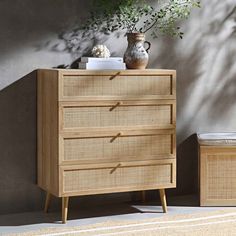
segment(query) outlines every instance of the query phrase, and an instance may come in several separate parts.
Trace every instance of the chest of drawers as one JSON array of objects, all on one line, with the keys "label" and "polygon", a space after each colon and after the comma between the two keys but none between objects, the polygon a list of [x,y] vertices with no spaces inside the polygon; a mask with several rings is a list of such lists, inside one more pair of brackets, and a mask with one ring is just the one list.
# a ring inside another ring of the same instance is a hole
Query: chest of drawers
[{"label": "chest of drawers", "polygon": [[166,207],[164,189],[175,187],[176,183],[176,150],[175,146],[176,102],[176,72],[172,70],[135,70],[113,71],[65,70],[37,70],[38,82],[38,116],[38,185],[47,192],[45,212],[49,204],[50,194],[62,198],[62,221],[66,222],[69,196],[73,196],[154,189],[159,189],[164,211]]}]

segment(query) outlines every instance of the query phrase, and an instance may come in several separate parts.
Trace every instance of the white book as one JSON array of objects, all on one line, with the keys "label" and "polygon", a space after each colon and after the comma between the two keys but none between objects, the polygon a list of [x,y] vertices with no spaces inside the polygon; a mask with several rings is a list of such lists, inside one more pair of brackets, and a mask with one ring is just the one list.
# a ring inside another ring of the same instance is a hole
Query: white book
[{"label": "white book", "polygon": [[102,69],[106,70],[107,69],[120,70],[124,70],[126,69],[126,65],[125,63],[117,62],[87,62],[89,63],[80,62],[79,65],[79,69],[85,69],[98,70]]},{"label": "white book", "polygon": [[105,58],[89,57],[82,57],[81,60],[81,62],[99,62],[97,61],[102,62],[106,62],[115,61],[124,63],[123,62],[123,58],[121,57],[113,57]]}]

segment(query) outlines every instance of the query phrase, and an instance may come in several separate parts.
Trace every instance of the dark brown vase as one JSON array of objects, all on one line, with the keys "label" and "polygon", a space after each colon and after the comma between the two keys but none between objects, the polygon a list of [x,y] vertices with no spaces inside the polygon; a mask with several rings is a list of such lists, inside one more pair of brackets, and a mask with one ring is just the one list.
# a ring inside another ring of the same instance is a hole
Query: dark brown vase
[{"label": "dark brown vase", "polygon": [[[145,41],[145,35],[142,33],[129,33],[127,34],[128,46],[124,55],[124,62],[126,63],[126,67],[129,69],[145,69],[148,63],[149,56],[148,54],[148,50],[149,50],[151,45],[150,42]],[[145,49],[144,45],[146,44],[149,46]]]}]

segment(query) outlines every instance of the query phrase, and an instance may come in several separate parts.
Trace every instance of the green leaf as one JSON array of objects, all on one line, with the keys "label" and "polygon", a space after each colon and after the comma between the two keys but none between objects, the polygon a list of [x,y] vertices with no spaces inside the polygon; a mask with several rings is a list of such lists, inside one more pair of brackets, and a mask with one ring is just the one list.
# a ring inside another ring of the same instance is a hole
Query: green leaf
[{"label": "green leaf", "polygon": [[155,38],[159,34],[163,34],[173,36],[179,36],[180,38],[184,35],[179,32],[180,28],[175,26],[179,20],[188,19],[190,15],[192,8],[200,8],[200,1],[196,0],[169,0],[164,4],[161,7],[155,8],[145,0],[92,0],[92,6],[90,16],[87,21],[82,27],[84,29],[93,31],[104,32],[112,32],[125,29],[130,32],[137,31],[137,25],[141,26],[138,31],[143,32],[152,31],[152,36]]}]

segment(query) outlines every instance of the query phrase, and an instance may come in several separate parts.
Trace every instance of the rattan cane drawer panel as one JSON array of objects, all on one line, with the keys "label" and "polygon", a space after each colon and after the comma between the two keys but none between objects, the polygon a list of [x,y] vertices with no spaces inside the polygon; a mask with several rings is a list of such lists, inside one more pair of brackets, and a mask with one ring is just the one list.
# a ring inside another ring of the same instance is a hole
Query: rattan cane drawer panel
[{"label": "rattan cane drawer panel", "polygon": [[208,155],[207,158],[206,180],[202,180],[207,182],[208,183],[204,186],[208,189],[206,191],[207,195],[206,198],[209,200],[228,200],[232,199],[236,200],[236,155],[223,155],[223,157],[221,153],[221,155]]},{"label": "rattan cane drawer panel", "polygon": [[117,76],[111,80],[111,76],[90,75],[66,76],[66,75],[62,77],[63,79],[62,97],[92,96],[127,96],[160,95],[172,95],[173,80],[170,75],[162,76],[153,75],[145,76],[132,75],[128,76]]},{"label": "rattan cane drawer panel", "polygon": [[146,125],[150,125],[155,126],[165,124],[172,124],[172,105],[153,105],[151,106],[117,106],[114,110],[110,111],[111,107],[67,107],[63,108],[63,124],[64,128],[71,128],[90,127],[127,126]]},{"label": "rattan cane drawer panel", "polygon": [[120,161],[129,161],[147,159],[156,159],[165,157],[166,158],[171,158],[173,153],[173,149],[172,145],[173,141],[173,134],[167,134],[165,135],[141,136],[130,136],[126,137],[122,136],[117,138],[112,142],[111,141],[113,137],[89,138],[84,138],[64,139],[64,161],[78,161],[91,163],[92,162],[108,161],[110,162],[119,160]]},{"label": "rattan cane drawer panel", "polygon": [[71,170],[65,170],[63,173],[63,193],[74,193],[83,194],[87,193],[92,194],[110,192],[129,191],[133,190],[148,189],[152,189],[157,188],[163,186],[168,186],[174,185],[173,180],[173,168],[172,163],[168,163],[164,164],[160,164],[141,166],[126,166],[124,167],[115,165],[111,167],[104,168]]}]

